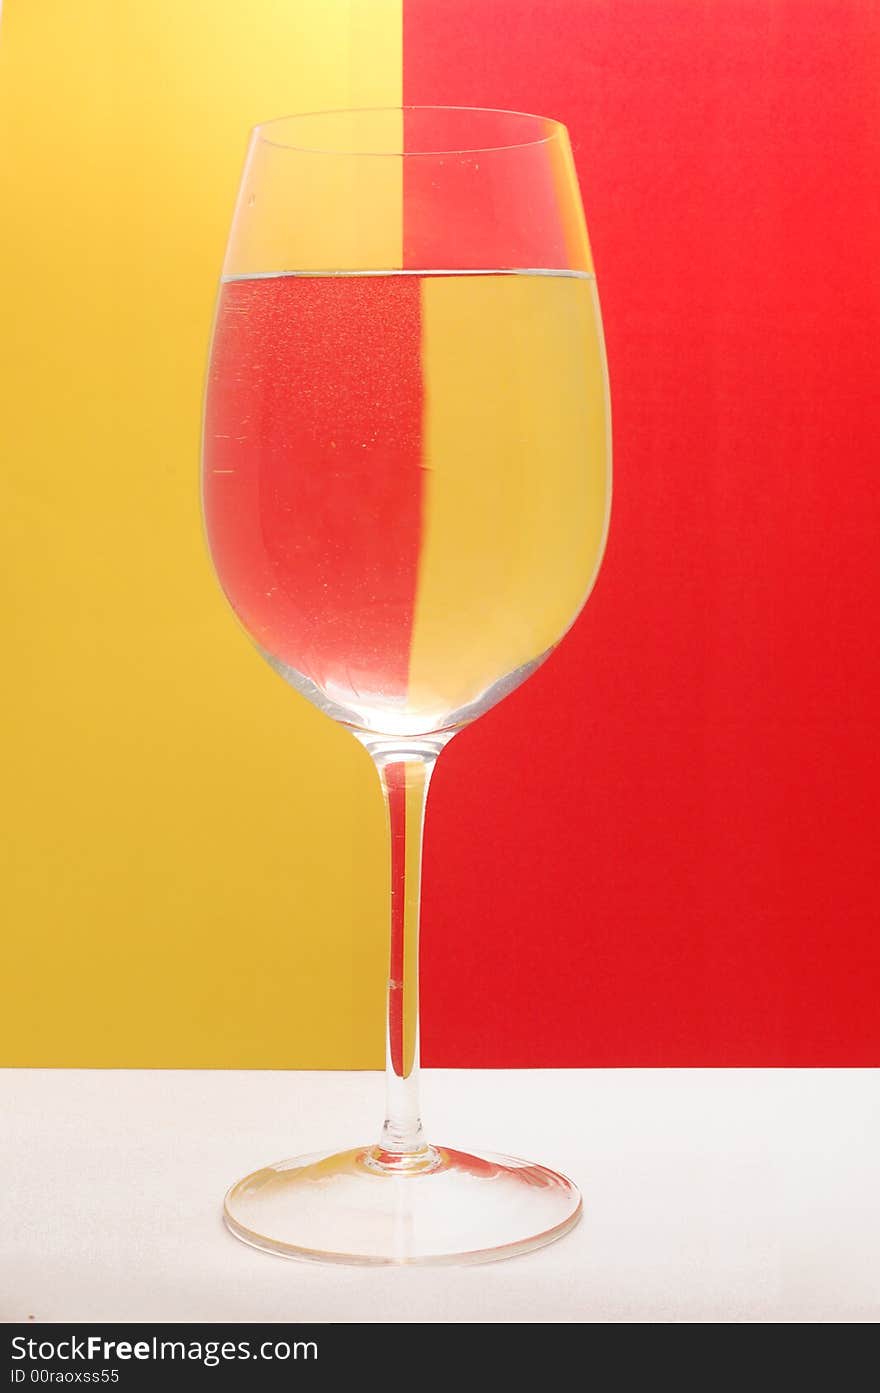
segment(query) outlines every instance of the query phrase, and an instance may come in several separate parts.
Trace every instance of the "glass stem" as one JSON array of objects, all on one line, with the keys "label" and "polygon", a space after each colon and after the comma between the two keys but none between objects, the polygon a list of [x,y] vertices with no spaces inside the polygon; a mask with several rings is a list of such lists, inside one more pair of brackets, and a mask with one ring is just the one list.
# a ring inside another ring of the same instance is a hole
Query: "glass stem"
[{"label": "glass stem", "polygon": [[437,1154],[425,1141],[420,1117],[419,1094],[419,934],[421,865],[424,816],[429,781],[441,747],[440,742],[420,742],[404,745],[378,744],[368,746],[379,773],[386,805],[390,838],[390,937],[386,1024],[386,1112],[380,1140],[372,1155],[373,1164],[395,1171],[426,1169],[437,1163]]}]

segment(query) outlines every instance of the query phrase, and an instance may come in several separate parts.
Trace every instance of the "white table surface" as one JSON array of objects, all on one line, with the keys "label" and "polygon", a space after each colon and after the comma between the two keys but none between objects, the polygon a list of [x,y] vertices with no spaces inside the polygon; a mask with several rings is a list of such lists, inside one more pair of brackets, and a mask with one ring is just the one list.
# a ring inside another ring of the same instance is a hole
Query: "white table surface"
[{"label": "white table surface", "polygon": [[584,1189],[585,1218],[575,1231],[550,1247],[511,1260],[470,1268],[363,1269],[286,1261],[250,1249],[230,1237],[219,1220],[222,1196],[230,1182],[264,1163],[324,1147],[346,1147],[373,1139],[382,1105],[382,1078],[374,1073],[0,1070],[0,1320],[50,1321],[774,1322],[874,1322],[880,1315],[880,1247],[878,1070],[688,1070],[428,1071],[423,1077],[423,1108],[432,1140],[522,1154],[568,1172]]}]

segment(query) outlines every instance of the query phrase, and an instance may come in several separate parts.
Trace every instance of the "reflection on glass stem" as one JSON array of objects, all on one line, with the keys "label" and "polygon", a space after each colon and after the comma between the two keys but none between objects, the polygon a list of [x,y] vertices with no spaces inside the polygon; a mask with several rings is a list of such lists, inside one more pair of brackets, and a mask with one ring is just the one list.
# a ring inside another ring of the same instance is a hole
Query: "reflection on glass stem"
[{"label": "reflection on glass stem", "polygon": [[419,934],[422,844],[425,807],[429,783],[438,755],[451,736],[445,735],[409,744],[378,741],[366,735],[359,736],[375,762],[382,785],[387,812],[390,844],[390,926],[386,1026],[386,1103],[385,1118],[379,1143],[367,1156],[367,1164],[394,1172],[433,1169],[440,1164],[439,1154],[425,1142],[420,1115],[419,1098]]}]

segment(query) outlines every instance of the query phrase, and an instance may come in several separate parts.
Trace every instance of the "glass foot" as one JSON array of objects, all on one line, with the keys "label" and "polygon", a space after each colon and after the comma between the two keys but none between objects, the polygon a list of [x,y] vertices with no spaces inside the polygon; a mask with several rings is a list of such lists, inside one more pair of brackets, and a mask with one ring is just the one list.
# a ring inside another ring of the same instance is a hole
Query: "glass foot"
[{"label": "glass foot", "polygon": [[341,1153],[314,1153],[265,1167],[237,1182],[226,1195],[223,1217],[232,1233],[247,1244],[282,1256],[318,1261],[370,1265],[478,1263],[510,1257],[552,1242],[574,1227],[582,1213],[580,1192],[567,1177],[541,1166],[508,1156],[428,1148],[419,1164],[402,1167],[376,1148],[364,1147]]}]

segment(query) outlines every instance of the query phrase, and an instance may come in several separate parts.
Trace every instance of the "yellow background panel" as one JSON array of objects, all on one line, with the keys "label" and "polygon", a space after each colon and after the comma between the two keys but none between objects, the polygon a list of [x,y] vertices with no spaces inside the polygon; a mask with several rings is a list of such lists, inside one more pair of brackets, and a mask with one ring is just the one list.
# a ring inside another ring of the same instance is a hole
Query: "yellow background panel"
[{"label": "yellow background panel", "polygon": [[[365,112],[333,113],[268,123],[251,146],[237,206],[233,230],[223,269],[227,276],[290,270],[388,269],[403,265],[403,175],[401,158],[363,158],[359,151],[399,155],[403,141],[403,116],[398,108]],[[330,159],[316,156],[315,150],[332,152]],[[265,217],[267,205],[273,216]]]},{"label": "yellow background panel", "polygon": [[7,0],[0,26],[0,305],[0,415],[3,444],[4,791],[1,883],[6,991],[0,1023],[0,1062],[7,1065],[346,1066],[381,1064],[387,868],[381,803],[375,774],[356,742],[285,687],[248,646],[216,587],[201,535],[197,481],[201,398],[214,295],[249,127],[270,116],[324,107],[397,103],[401,95],[400,0],[247,1]]}]

